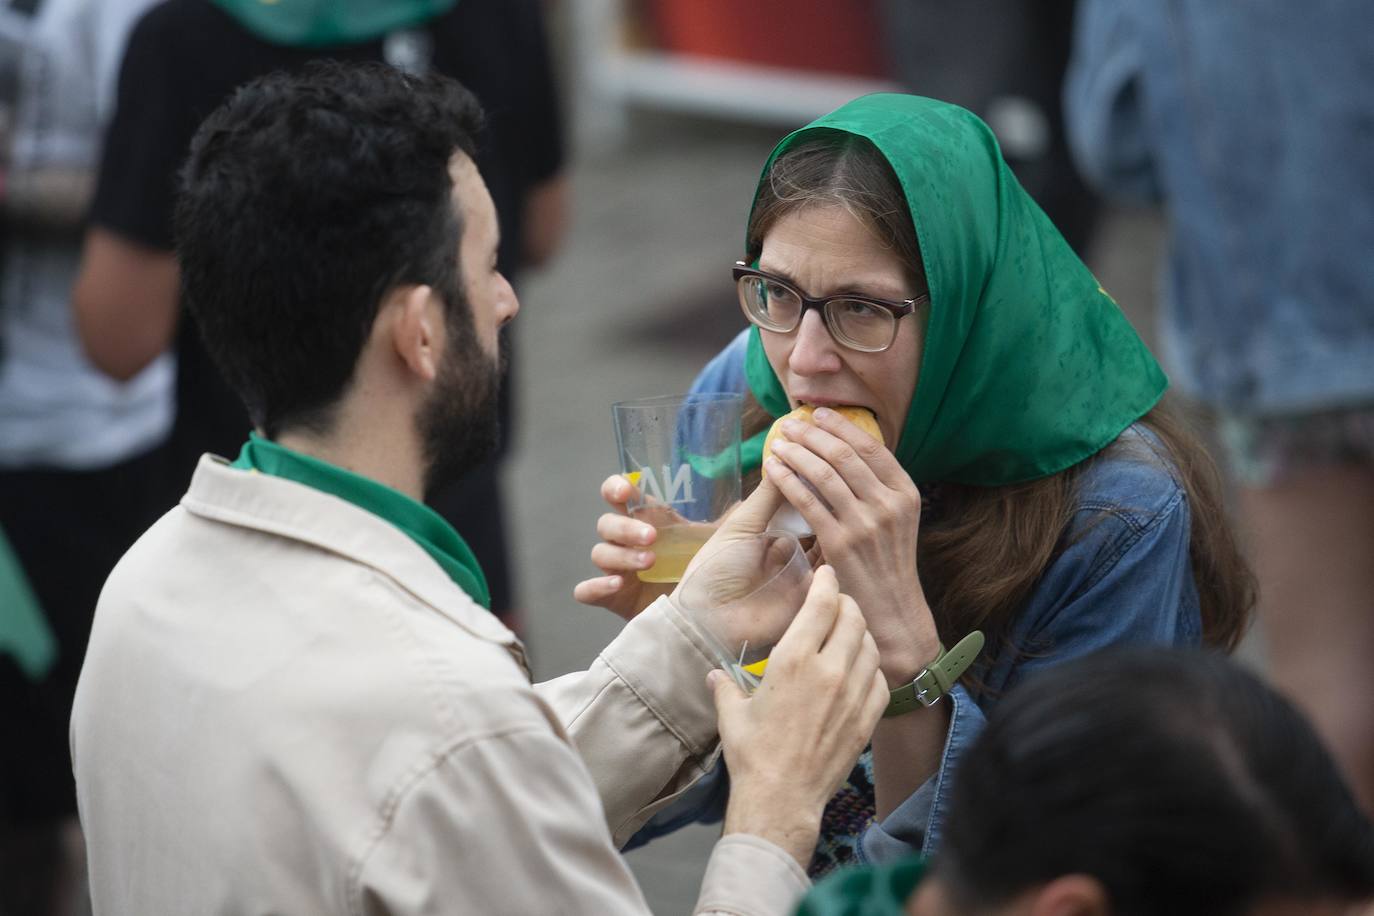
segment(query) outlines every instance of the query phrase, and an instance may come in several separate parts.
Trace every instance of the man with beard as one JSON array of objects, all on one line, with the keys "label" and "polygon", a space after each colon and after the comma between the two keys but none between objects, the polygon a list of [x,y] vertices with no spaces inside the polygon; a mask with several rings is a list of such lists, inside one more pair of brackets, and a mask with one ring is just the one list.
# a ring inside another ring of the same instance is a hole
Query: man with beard
[{"label": "man with beard", "polygon": [[[485,578],[459,534],[420,501],[494,447],[499,331],[519,307],[495,260],[500,235],[493,203],[472,160],[479,113],[474,99],[452,80],[334,64],[256,81],[238,92],[199,129],[183,177],[177,219],[184,294],[212,355],[257,427],[235,462],[204,456],[184,498],[127,552],[103,590],[79,686],[71,736],[95,913],[643,913],[646,905],[616,847],[725,755],[735,782],[724,830],[705,877],[698,912],[789,913],[801,893],[823,806],[870,736],[888,696],[861,613],[822,566],[796,621],[774,651],[764,687],[748,698],[718,671],[668,598],[634,619],[588,670],[532,687],[517,638],[487,610]],[[721,527],[721,540],[764,529],[782,497],[766,484]]]}]

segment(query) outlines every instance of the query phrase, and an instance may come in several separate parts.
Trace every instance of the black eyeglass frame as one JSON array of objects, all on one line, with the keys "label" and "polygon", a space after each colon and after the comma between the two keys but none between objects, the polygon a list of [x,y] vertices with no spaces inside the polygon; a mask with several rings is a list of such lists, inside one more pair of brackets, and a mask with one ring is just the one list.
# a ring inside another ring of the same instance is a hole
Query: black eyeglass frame
[{"label": "black eyeglass frame", "polygon": [[[881,352],[890,348],[894,342],[899,328],[897,321],[915,312],[917,308],[930,303],[929,293],[907,300],[891,300],[853,293],[842,293],[819,297],[809,297],[788,280],[752,267],[742,261],[736,261],[732,271],[741,307],[749,321],[763,329],[779,333],[790,333],[798,327],[809,309],[818,309],[832,338],[845,347],[860,352]],[[892,336],[884,346],[875,348],[859,346],[837,331],[838,322],[830,314],[828,307],[834,301],[855,301],[887,311],[893,316]],[[740,281],[748,277],[755,277],[783,286],[797,296],[801,304],[796,321],[790,328],[765,324],[745,303],[740,288]]]}]

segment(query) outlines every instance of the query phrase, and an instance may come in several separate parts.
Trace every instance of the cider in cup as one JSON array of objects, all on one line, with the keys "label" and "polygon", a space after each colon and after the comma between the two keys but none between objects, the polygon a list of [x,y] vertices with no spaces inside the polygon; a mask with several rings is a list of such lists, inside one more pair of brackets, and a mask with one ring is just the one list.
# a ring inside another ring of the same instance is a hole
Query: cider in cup
[{"label": "cider in cup", "polygon": [[628,508],[632,516],[655,526],[658,535],[650,548],[655,554],[655,565],[638,573],[640,581],[664,584],[679,582],[692,558],[713,533],[718,522],[740,499],[740,418],[743,396],[729,392],[649,398],[616,403],[612,408],[622,473],[636,489]]},{"label": "cider in cup", "polygon": [[714,532],[713,526],[685,523],[681,524],[657,527],[657,538],[650,548],[655,554],[655,563],[649,568],[638,572],[639,580],[648,583],[675,583],[680,581],[689,563]]}]

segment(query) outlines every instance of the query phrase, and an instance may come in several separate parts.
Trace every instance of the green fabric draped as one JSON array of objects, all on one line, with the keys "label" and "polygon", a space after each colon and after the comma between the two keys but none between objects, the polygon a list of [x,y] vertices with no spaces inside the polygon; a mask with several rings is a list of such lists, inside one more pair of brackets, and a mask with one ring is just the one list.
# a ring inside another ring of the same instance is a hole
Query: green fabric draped
[{"label": "green fabric draped", "polygon": [[50,670],[56,659],[57,651],[56,641],[19,562],[2,530],[0,530],[0,654],[9,654],[23,673],[31,680],[39,680]]},{"label": "green fabric draped", "polygon": [[807,894],[795,916],[906,916],[905,904],[926,875],[927,867],[922,859],[913,857],[881,865],[841,869],[821,882]]},{"label": "green fabric draped", "polygon": [[214,4],[227,12],[258,37],[275,44],[296,47],[318,47],[359,43],[373,40],[389,32],[416,26],[452,9],[458,0],[211,0]]},{"label": "green fabric draped", "polygon": [[260,437],[254,432],[231,467],[289,479],[340,498],[379,517],[397,527],[434,559],[455,584],[480,605],[490,610],[491,600],[486,579],[472,551],[454,528],[433,510],[398,491],[378,482]]},{"label": "green fabric draped", "polygon": [[[996,486],[1039,478],[1061,471],[1097,453],[1157,403],[1168,385],[1163,371],[1117,306],[1013,176],[989,128],[971,112],[951,104],[904,94],[874,94],[857,99],[784,138],[770,156],[763,175],[782,152],[827,130],[848,133],[870,140],[890,163],[903,188],[919,240],[932,303],[917,386],[895,454],[914,481]],[[791,409],[764,353],[757,327],[752,329],[745,369],[749,384],[760,404],[776,417]],[[761,459],[762,434],[741,450],[746,469],[756,467]]]}]

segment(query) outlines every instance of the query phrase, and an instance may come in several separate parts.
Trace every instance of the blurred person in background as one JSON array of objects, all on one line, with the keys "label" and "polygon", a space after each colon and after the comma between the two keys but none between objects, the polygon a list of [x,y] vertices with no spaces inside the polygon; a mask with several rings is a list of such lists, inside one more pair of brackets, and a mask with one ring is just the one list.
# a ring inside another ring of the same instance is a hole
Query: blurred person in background
[{"label": "blurred person in background", "polygon": [[1104,651],[1050,670],[1020,687],[990,718],[987,728],[968,753],[950,804],[949,831],[940,854],[928,864],[918,859],[839,873],[811,892],[797,916],[1014,916],[1352,916],[1374,901],[1374,826],[1360,811],[1330,754],[1303,715],[1256,677],[1222,657],[1193,652],[1136,649]]},{"label": "blurred person in background", "polygon": [[[75,301],[83,341],[94,363],[115,378],[126,379],[163,353],[174,350],[178,358],[176,421],[170,444],[163,510],[180,495],[201,453],[231,453],[249,427],[248,418],[210,362],[191,324],[181,320],[171,218],[176,174],[197,125],[238,86],[274,70],[296,70],[311,60],[384,61],[408,72],[436,72],[457,78],[478,96],[489,116],[477,161],[498,207],[503,233],[498,266],[515,281],[523,267],[545,263],[559,243],[565,221],[562,128],[540,0],[279,0],[167,0],[148,13],[131,36],[120,77],[118,107],[107,139]],[[431,498],[431,505],[463,532],[488,573],[495,611],[518,625],[498,467],[499,454]],[[503,429],[512,428],[510,384],[503,386]]]},{"label": "blurred person in background", "polygon": [[884,26],[882,35],[892,76],[912,92],[958,104],[979,114],[997,135],[1005,158],[1020,182],[1051,219],[1069,244],[1082,256],[1088,252],[1099,218],[1100,202],[1078,174],[1068,149],[1062,107],[1063,80],[1071,51],[1075,0],[881,0],[878,7]]},{"label": "blurred person in background", "polygon": [[[83,877],[67,731],[71,704],[99,590],[111,567],[152,519],[150,494],[160,474],[159,450],[172,425],[174,368],[170,357],[161,354],[124,382],[112,381],[87,360],[72,317],[71,292],[79,266],[84,215],[94,186],[103,130],[110,117],[120,56],[128,31],[153,0],[30,0],[0,4],[0,315],[0,527],[13,549],[14,565],[5,581],[28,585],[0,596],[1,627],[12,634],[51,632],[46,651],[16,655],[22,666],[1,665],[0,687],[0,914],[68,913],[82,898]],[[43,620],[30,618],[41,607]]]},{"label": "blurred person in background", "polygon": [[1161,305],[1164,354],[1182,391],[1215,412],[1260,580],[1260,604],[1271,675],[1310,716],[1341,762],[1366,810],[1374,811],[1374,448],[1374,31],[1374,6],[1364,0],[1262,1],[1240,5],[1191,0],[1163,5],[1135,0],[1084,0],[1066,98],[1073,145],[1086,174],[1105,191],[1137,201],[1163,201],[1170,231]]}]

